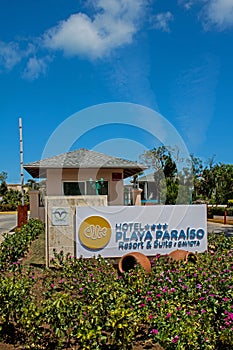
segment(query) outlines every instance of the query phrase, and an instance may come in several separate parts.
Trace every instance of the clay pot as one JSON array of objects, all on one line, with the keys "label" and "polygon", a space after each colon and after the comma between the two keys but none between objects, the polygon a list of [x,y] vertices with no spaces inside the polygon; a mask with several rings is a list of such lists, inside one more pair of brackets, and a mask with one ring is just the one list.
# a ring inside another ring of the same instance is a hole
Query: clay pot
[{"label": "clay pot", "polygon": [[150,274],[151,272],[151,264],[149,259],[143,254],[139,252],[131,252],[133,253],[124,254],[126,255],[122,256],[119,262],[118,267],[120,273],[127,272],[132,269],[138,264],[142,266],[147,274]]},{"label": "clay pot", "polygon": [[172,260],[179,261],[184,260],[182,261],[189,262],[195,262],[197,261],[197,257],[196,254],[185,250],[178,250],[178,249],[176,250],[171,252],[168,256],[168,258],[171,258]]}]

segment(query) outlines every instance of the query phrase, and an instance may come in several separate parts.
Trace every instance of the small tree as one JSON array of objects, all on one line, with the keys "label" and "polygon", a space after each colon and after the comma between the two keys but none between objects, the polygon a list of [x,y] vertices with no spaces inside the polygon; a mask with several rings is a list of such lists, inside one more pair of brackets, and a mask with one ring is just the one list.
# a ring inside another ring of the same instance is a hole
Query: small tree
[{"label": "small tree", "polygon": [[5,181],[3,181],[0,185],[0,195],[1,197],[5,195],[6,194],[8,190],[7,185]]},{"label": "small tree", "polygon": [[34,179],[29,179],[25,185],[27,187],[28,187],[29,190],[38,190],[39,188],[39,184],[37,183],[36,182]]},{"label": "small tree", "polygon": [[0,196],[4,196],[7,192],[8,191],[6,181],[7,177],[7,173],[3,171],[1,172],[0,173],[0,183],[1,181],[0,188]]},{"label": "small tree", "polygon": [[3,172],[0,172],[0,182],[6,182],[7,177],[7,173],[5,171],[1,171]]}]

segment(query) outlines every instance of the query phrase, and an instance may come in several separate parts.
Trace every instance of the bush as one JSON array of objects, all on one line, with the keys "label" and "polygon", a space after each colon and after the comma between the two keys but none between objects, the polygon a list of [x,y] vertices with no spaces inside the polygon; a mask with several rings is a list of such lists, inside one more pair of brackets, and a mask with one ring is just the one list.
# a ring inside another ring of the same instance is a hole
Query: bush
[{"label": "bush", "polygon": [[0,211],[6,212],[9,211],[15,211],[16,209],[16,205],[14,204],[0,204]]},{"label": "bush", "polygon": [[21,258],[23,258],[28,251],[32,241],[36,239],[40,233],[44,230],[44,224],[38,220],[34,219],[30,219],[27,224],[23,225],[20,229],[16,229],[15,233],[7,233],[3,234],[4,239],[0,246],[0,269],[7,269],[14,268],[18,263]]},{"label": "bush", "polygon": [[214,215],[224,216],[225,210],[228,216],[233,216],[233,208],[225,207],[214,206],[212,207],[208,207],[207,216],[209,218],[213,218]]},{"label": "bush", "polygon": [[[100,257],[88,259],[64,256],[63,252],[55,252],[53,268],[44,270],[23,268],[18,260],[14,269],[3,269],[0,278],[0,336],[4,340],[7,336],[13,342],[16,338],[23,349],[57,349],[116,350],[131,349],[138,340],[150,349],[158,343],[166,350],[209,350],[232,349],[233,345],[232,329],[233,325],[233,266],[232,262],[233,250],[233,238],[227,238],[222,234],[208,236],[209,251],[198,255],[197,263],[171,261],[159,255],[152,259],[152,273],[148,276],[140,266],[119,276],[117,271],[109,260]],[[26,251],[30,241],[35,238],[43,226],[39,221],[31,221],[20,230],[27,242],[24,246]],[[9,245],[18,244],[8,239],[0,253],[0,261],[6,261],[5,265],[12,267],[16,258]],[[16,256],[23,255],[23,250]],[[10,255],[13,259],[10,264]],[[9,256],[5,255],[8,250]]]},{"label": "bush", "polygon": [[[0,206],[0,211],[5,212],[11,211],[15,211],[18,209],[18,205],[20,204],[14,203],[5,203],[7,204],[1,203]],[[27,210],[31,209],[30,208],[30,207],[29,203],[25,203],[26,206],[27,204]]]},{"label": "bush", "polygon": [[217,206],[218,207],[212,207],[211,210],[213,215],[221,215],[223,216],[226,209],[225,207],[221,207]]},{"label": "bush", "polygon": [[227,208],[227,215],[229,216],[233,216],[233,208]]}]

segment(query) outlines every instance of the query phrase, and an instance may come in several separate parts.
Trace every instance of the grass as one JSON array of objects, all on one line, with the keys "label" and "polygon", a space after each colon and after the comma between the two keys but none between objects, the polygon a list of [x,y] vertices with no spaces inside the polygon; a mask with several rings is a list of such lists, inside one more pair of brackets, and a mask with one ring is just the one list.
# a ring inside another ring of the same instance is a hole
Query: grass
[{"label": "grass", "polygon": [[32,265],[37,266],[43,265],[46,263],[45,254],[45,232],[44,232],[40,234],[36,240],[32,242],[30,249],[27,255],[23,260],[23,262],[22,262],[24,266],[28,265]]}]

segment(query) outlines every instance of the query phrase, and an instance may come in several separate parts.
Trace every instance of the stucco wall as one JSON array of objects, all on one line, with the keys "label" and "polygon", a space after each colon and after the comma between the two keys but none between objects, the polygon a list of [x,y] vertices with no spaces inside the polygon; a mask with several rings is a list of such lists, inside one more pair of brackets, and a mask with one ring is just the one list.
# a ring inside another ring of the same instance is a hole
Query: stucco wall
[{"label": "stucco wall", "polygon": [[95,179],[93,180],[102,178],[106,181],[108,181],[109,186],[108,205],[124,205],[124,187],[123,180],[117,181],[112,181],[112,173],[117,173],[115,172],[121,173],[123,178],[123,169],[63,169],[47,169],[47,195],[50,196],[59,195],[63,195],[63,181],[89,181],[90,178]]},{"label": "stucco wall", "polygon": [[[107,206],[107,196],[103,196],[97,195],[99,196],[49,196],[45,197],[46,228],[46,262],[48,266],[52,257],[54,256],[53,252],[54,248],[57,252],[63,250],[64,254],[70,253],[73,256],[75,256],[75,216],[76,206]],[[53,225],[52,218],[52,213],[53,209],[58,207],[63,208],[69,208],[70,213],[69,220],[69,225],[61,226],[57,226]]]}]

